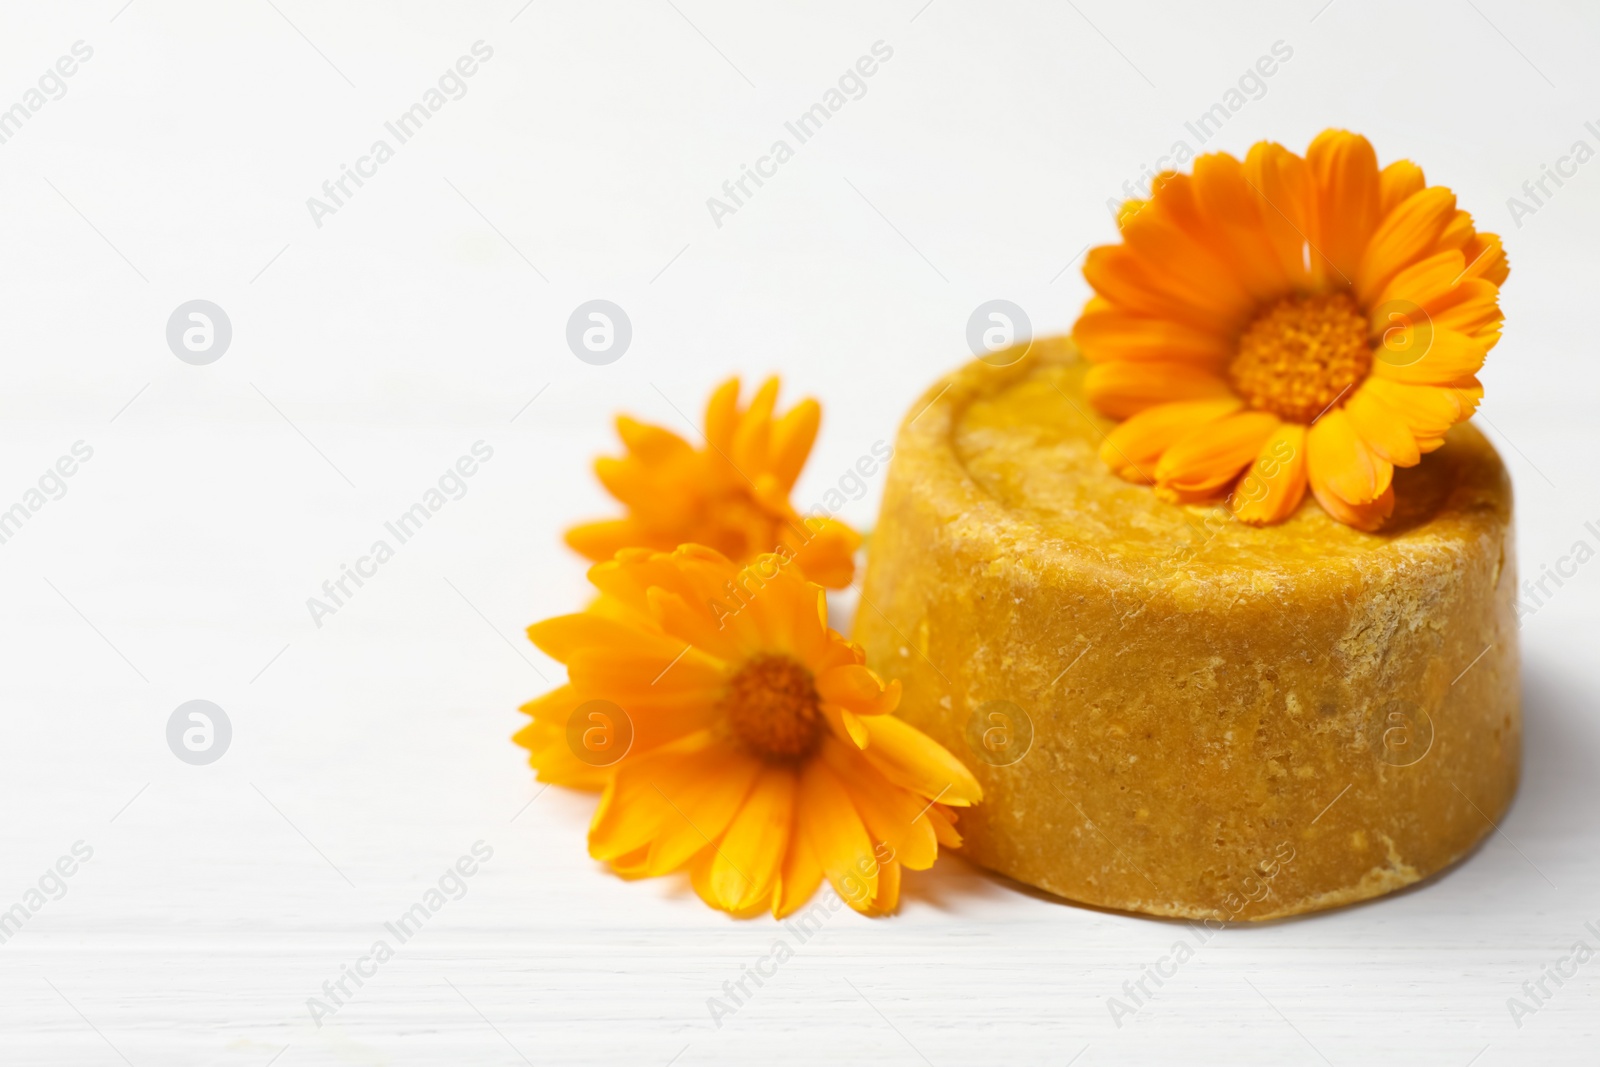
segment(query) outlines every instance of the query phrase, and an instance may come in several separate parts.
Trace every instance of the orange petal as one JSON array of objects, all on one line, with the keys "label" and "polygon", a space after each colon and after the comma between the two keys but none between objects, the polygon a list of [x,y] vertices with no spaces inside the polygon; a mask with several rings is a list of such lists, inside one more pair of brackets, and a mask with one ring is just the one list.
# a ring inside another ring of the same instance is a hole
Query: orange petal
[{"label": "orange petal", "polygon": [[1260,450],[1254,462],[1230,495],[1229,504],[1236,518],[1252,525],[1267,525],[1282,522],[1296,511],[1304,495],[1306,484],[1306,427],[1285,421],[1276,427]]},{"label": "orange petal", "polygon": [[1372,372],[1375,377],[1409,384],[1444,385],[1473,375],[1482,367],[1489,347],[1481,340],[1452,330],[1434,325],[1408,328],[1418,332],[1416,343],[1423,350],[1420,356],[1411,355],[1409,347],[1400,350],[1405,354],[1392,360],[1387,358],[1383,347],[1377,351]]},{"label": "orange petal", "polygon": [[651,752],[630,756],[618,764],[591,821],[588,842],[591,857],[609,862],[651,844],[668,808],[663,796],[678,793],[687,785],[710,776],[727,758],[709,731],[702,731]]},{"label": "orange petal", "polygon": [[1251,147],[1244,162],[1244,174],[1259,198],[1261,222],[1282,271],[1294,288],[1310,288],[1320,281],[1320,256],[1312,256],[1310,252],[1318,246],[1318,221],[1315,208],[1315,187],[1311,171],[1305,160],[1274,142],[1259,142]]},{"label": "orange petal", "polygon": [[812,759],[801,771],[798,799],[799,822],[802,834],[830,882],[845,901],[858,910],[868,904],[877,891],[878,863],[866,830],[844,787],[822,759]]},{"label": "orange petal", "polygon": [[793,524],[784,526],[781,538],[783,545],[794,552],[796,561],[806,578],[829,589],[841,589],[850,585],[854,577],[855,555],[862,542],[862,535],[849,526],[832,518],[810,517],[803,520],[797,532]]},{"label": "orange petal", "polygon": [[1174,290],[1166,281],[1160,270],[1123,245],[1107,245],[1090,249],[1082,273],[1095,291],[1115,305],[1148,317],[1180,321],[1203,332],[1226,333],[1232,328],[1234,313],[1218,310]]},{"label": "orange petal", "polygon": [[1419,308],[1436,301],[1451,292],[1462,278],[1467,262],[1459,249],[1447,249],[1427,256],[1398,272],[1384,287],[1374,304],[1372,328],[1376,331],[1388,328],[1392,324],[1389,320],[1380,321],[1379,312],[1393,302],[1404,302]]},{"label": "orange petal", "polygon": [[1188,496],[1211,493],[1234,479],[1258,454],[1280,422],[1276,415],[1259,411],[1243,411],[1193,430],[1166,450],[1156,468],[1155,474],[1157,486]]},{"label": "orange petal", "polygon": [[1436,250],[1461,250],[1476,236],[1471,214],[1458,208],[1445,226],[1433,245]]},{"label": "orange petal", "polygon": [[1428,254],[1448,223],[1452,221],[1456,208],[1455,194],[1446,187],[1428,187],[1410,196],[1385,217],[1373,235],[1361,260],[1355,279],[1356,296],[1363,305],[1370,306],[1385,284],[1401,270]]},{"label": "orange petal", "polygon": [[616,419],[616,426],[619,436],[630,453],[647,463],[663,462],[693,451],[692,447],[682,437],[662,427],[640,422],[626,415],[619,415]]},{"label": "orange petal", "polygon": [[1243,403],[1237,396],[1223,399],[1162,404],[1144,410],[1120,423],[1108,433],[1099,450],[1100,457],[1119,476],[1130,481],[1147,484],[1153,482],[1155,468],[1163,453],[1173,444],[1199,427],[1212,423],[1242,407]]},{"label": "orange petal", "polygon": [[864,665],[849,664],[833,667],[816,677],[817,691],[824,699],[843,706],[861,715],[877,715],[892,712],[899,702],[900,686],[897,680],[886,687],[880,678]]},{"label": "orange petal", "polygon": [[959,848],[962,844],[962,838],[955,828],[955,814],[941,805],[933,804],[922,817],[928,820],[933,827],[939,844],[947,848]]},{"label": "orange petal", "polygon": [[763,770],[714,851],[706,882],[715,899],[707,898],[707,902],[731,912],[741,912],[772,899],[784,857],[788,849],[797,781],[795,772],[787,767],[769,766]]},{"label": "orange petal", "polygon": [[1162,207],[1169,192],[1169,187],[1157,188],[1154,206],[1129,219],[1122,228],[1125,246],[1136,254],[1166,290],[1173,293],[1185,304],[1210,309],[1227,321],[1236,321],[1250,312],[1253,301],[1234,277],[1227,262],[1219,258],[1206,242],[1176,223]]},{"label": "orange petal", "polygon": [[1073,327],[1073,340],[1092,363],[1116,361],[1192,363],[1219,369],[1232,354],[1232,345],[1224,335],[1199,330],[1182,322],[1138,315],[1111,304],[1084,311]]},{"label": "orange petal", "polygon": [[738,420],[738,401],[741,388],[740,379],[735,376],[720,383],[708,400],[704,421],[706,438],[713,448],[725,451],[730,445]]},{"label": "orange petal", "polygon": [[1481,278],[1499,286],[1504,284],[1509,274],[1509,265],[1498,234],[1478,232],[1463,250],[1468,262],[1467,276]]},{"label": "orange petal", "polygon": [[675,655],[677,650],[671,641],[658,633],[587,612],[582,612],[543,620],[527,627],[527,634],[534,645],[558,662],[566,663],[580,650],[591,647],[622,647],[637,650],[646,655]]},{"label": "orange petal", "polygon": [[796,807],[794,822],[788,835],[788,846],[783,862],[777,890],[773,899],[773,916],[781,920],[794,913],[814,895],[824,876],[823,870],[802,833],[798,829],[800,814]]},{"label": "orange petal", "polygon": [[1425,188],[1426,184],[1423,172],[1420,167],[1408,160],[1397,160],[1385,167],[1379,174],[1380,194],[1380,217],[1386,217],[1406,199]]},{"label": "orange petal", "polygon": [[880,864],[879,871],[878,889],[870,904],[862,913],[872,916],[880,916],[892,914],[898,909],[901,883],[901,863],[891,860]]},{"label": "orange petal", "polygon": [[1362,254],[1380,219],[1380,184],[1375,152],[1366,138],[1343,130],[1327,130],[1314,139],[1307,152],[1307,161],[1314,176],[1317,188],[1319,251],[1330,260],[1338,277],[1346,284],[1355,277]]},{"label": "orange petal", "polygon": [[618,550],[631,546],[653,545],[653,535],[632,519],[615,519],[580,524],[570,528],[565,532],[564,539],[567,545],[586,558],[597,562],[611,559]]},{"label": "orange petal", "polygon": [[648,699],[719,692],[727,674],[722,664],[693,648],[677,658],[682,649],[680,644],[677,649],[659,647],[646,651],[631,647],[587,646],[572,652],[567,664],[570,681],[580,692],[610,696],[627,706],[624,696]]},{"label": "orange petal", "polygon": [[930,802],[915,794],[884,781],[863,755],[836,741],[825,741],[822,754],[846,788],[875,846],[888,846],[888,856],[915,870],[928,869],[937,858],[938,840],[931,823],[920,816],[930,807]]},{"label": "orange petal", "polygon": [[1234,395],[1230,387],[1218,374],[1191,365],[1153,362],[1114,362],[1092,366],[1085,375],[1084,389],[1091,403],[1102,412],[1114,418],[1126,418],[1152,406],[1175,401],[1222,398]]},{"label": "orange petal", "polygon": [[535,720],[531,722],[513,735],[514,742],[529,751],[529,763],[537,772],[537,780],[579,789],[601,789],[610,782],[613,772],[611,768],[594,766],[578,759],[569,746],[565,726]]},{"label": "orange petal", "polygon": [[1354,429],[1373,453],[1397,466],[1406,467],[1415,465],[1421,459],[1415,438],[1405,420],[1390,408],[1364,383],[1351,397],[1344,407]]},{"label": "orange petal", "polygon": [[1345,525],[1368,532],[1377,531],[1392,513],[1394,502],[1394,493],[1392,485],[1375,501],[1364,505],[1352,505],[1319,483],[1313,472],[1310,481],[1312,492],[1323,509],[1335,520]]},{"label": "orange petal", "polygon": [[1357,433],[1343,408],[1335,408],[1323,415],[1307,432],[1307,451],[1308,473],[1319,500],[1329,491],[1351,506],[1368,505],[1385,491],[1392,475],[1392,464],[1374,455]]},{"label": "orange petal", "polygon": [[1482,340],[1491,349],[1498,338],[1502,315],[1498,302],[1499,290],[1494,284],[1481,278],[1466,277],[1447,292],[1425,305],[1424,310],[1435,326],[1454,330]]},{"label": "orange petal", "polygon": [[820,425],[821,407],[816,400],[808,398],[800,402],[774,424],[770,446],[771,455],[770,470],[785,493],[791,490],[811,451]]},{"label": "orange petal", "polygon": [[966,806],[981,800],[983,791],[969,770],[954,756],[936,742],[910,725],[891,716],[873,716],[862,720],[870,735],[870,742],[864,753],[867,759],[892,782],[948,805]]},{"label": "orange petal", "polygon": [[728,745],[718,747],[722,756],[700,779],[668,788],[653,780],[651,784],[666,805],[650,845],[646,874],[656,876],[678,870],[704,848],[712,847],[741,809],[764,764]]},{"label": "orange petal", "polygon": [[1201,155],[1194,162],[1193,187],[1197,209],[1217,242],[1226,248],[1229,259],[1242,284],[1258,303],[1265,303],[1287,293],[1291,283],[1262,224],[1261,212],[1265,206],[1246,177],[1243,163],[1225,152]]},{"label": "orange petal", "polygon": [[1424,440],[1442,437],[1447,430],[1469,414],[1460,398],[1450,388],[1406,384],[1375,376],[1363,383],[1362,390],[1368,391],[1387,408],[1401,417],[1421,445]]},{"label": "orange petal", "polygon": [[870,741],[870,735],[860,717],[848,710],[834,704],[824,704],[821,709],[825,717],[832,726],[836,737],[847,740],[858,749],[864,748]]}]

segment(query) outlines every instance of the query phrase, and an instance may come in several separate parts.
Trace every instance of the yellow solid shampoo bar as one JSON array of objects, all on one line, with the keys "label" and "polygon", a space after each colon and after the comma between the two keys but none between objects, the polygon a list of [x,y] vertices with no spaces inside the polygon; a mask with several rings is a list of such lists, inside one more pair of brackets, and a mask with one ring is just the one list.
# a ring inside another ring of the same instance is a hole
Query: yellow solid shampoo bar
[{"label": "yellow solid shampoo bar", "polygon": [[1237,523],[1219,506],[1179,506],[1114,476],[1096,454],[1112,422],[1096,415],[1081,391],[1085,367],[1068,341],[1054,339],[975,362],[929,389],[900,428],[855,627],[872,668],[905,684],[900,715],[964,758],[984,787],[984,803],[960,813],[965,855],[984,866],[1064,897],[1098,906],[1194,919],[1259,920],[1328,908],[1394,891],[1465,856],[1509,807],[1520,772],[1520,718],[1511,489],[1498,455],[1476,428],[1462,424],[1417,467],[1396,472],[1396,513],[1378,535],[1336,524],[1309,498],[1287,523],[1260,529]]}]

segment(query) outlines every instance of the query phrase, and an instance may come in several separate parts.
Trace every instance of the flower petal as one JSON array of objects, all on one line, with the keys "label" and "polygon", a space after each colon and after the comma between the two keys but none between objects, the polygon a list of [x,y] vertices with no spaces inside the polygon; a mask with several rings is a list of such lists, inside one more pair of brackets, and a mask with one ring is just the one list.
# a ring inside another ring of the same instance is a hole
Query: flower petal
[{"label": "flower petal", "polygon": [[786,495],[791,490],[812,449],[821,420],[821,406],[816,400],[808,398],[798,403],[775,423],[772,433],[769,466],[772,474]]},{"label": "flower petal", "polygon": [[1408,160],[1397,160],[1382,169],[1379,176],[1380,192],[1380,217],[1386,217],[1405,200],[1427,186],[1422,169]]},{"label": "flower petal", "polygon": [[587,612],[552,617],[527,627],[528,637],[536,647],[558,662],[567,663],[574,654],[587,647],[617,645],[639,650],[647,655],[664,653],[670,657],[676,654],[672,641],[660,633]]},{"label": "flower petal", "polygon": [[1468,262],[1467,275],[1484,279],[1498,286],[1503,285],[1509,276],[1509,265],[1499,235],[1478,231],[1463,250]]},{"label": "flower petal", "polygon": [[655,750],[626,758],[617,768],[592,818],[589,833],[589,852],[596,859],[610,861],[650,845],[668,808],[662,796],[680,791],[685,785],[710,775],[726,760],[726,754],[709,731],[701,731]]},{"label": "flower petal", "polygon": [[1334,408],[1321,417],[1309,430],[1307,436],[1307,460],[1309,477],[1320,501],[1329,492],[1351,506],[1369,505],[1384,492],[1392,475],[1392,464],[1376,456],[1357,433],[1343,408]]},{"label": "flower petal", "polygon": [[1421,344],[1422,352],[1420,356],[1411,355],[1409,345],[1399,349],[1404,355],[1391,359],[1381,347],[1377,352],[1371,370],[1374,377],[1410,384],[1443,385],[1474,375],[1482,367],[1489,347],[1481,340],[1447,328],[1425,325],[1403,328],[1418,335],[1413,344]]},{"label": "flower petal", "polygon": [[1330,261],[1338,279],[1346,285],[1355,277],[1364,250],[1380,219],[1380,184],[1375,152],[1367,138],[1342,130],[1327,130],[1313,140],[1307,152],[1307,160],[1317,185],[1318,251]]},{"label": "flower petal", "polygon": [[1378,313],[1396,301],[1403,301],[1420,308],[1440,299],[1452,291],[1464,274],[1467,262],[1459,249],[1446,249],[1425,257],[1398,272],[1384,287],[1373,307],[1373,320],[1371,324],[1375,332],[1389,328],[1394,323],[1390,320],[1379,321]]},{"label": "flower petal", "polygon": [[1175,222],[1163,207],[1172,186],[1157,186],[1151,206],[1128,220],[1121,228],[1125,246],[1134,252],[1150,271],[1159,271],[1159,284],[1174,294],[1185,304],[1209,309],[1226,322],[1237,322],[1251,311],[1252,299],[1233,276],[1228,264],[1217,256],[1204,242]]},{"label": "flower petal", "polygon": [[1232,388],[1216,373],[1187,364],[1150,362],[1112,362],[1091,366],[1085,377],[1084,386],[1087,397],[1098,410],[1114,418],[1125,418],[1158,404],[1187,400],[1213,399],[1232,396]]},{"label": "flower petal", "polygon": [[1244,164],[1226,152],[1201,155],[1194,162],[1193,187],[1197,209],[1220,244],[1227,248],[1229,259],[1242,284],[1258,303],[1266,303],[1288,292],[1291,286],[1290,277],[1279,262],[1275,249],[1262,224],[1261,212],[1264,205],[1245,175]]},{"label": "flower petal", "polygon": [[1280,268],[1294,289],[1313,288],[1320,280],[1320,257],[1310,253],[1319,244],[1313,176],[1305,160],[1275,142],[1259,142],[1251,147],[1244,162],[1244,174],[1260,201],[1261,224],[1269,239]]},{"label": "flower petal", "polygon": [[1208,425],[1240,409],[1244,402],[1235,396],[1220,399],[1163,404],[1145,409],[1122,422],[1108,433],[1099,450],[1100,457],[1119,476],[1127,480],[1146,484],[1155,481],[1155,468],[1163,453],[1176,442],[1200,427]]},{"label": "flower petal", "polygon": [[797,805],[793,824],[788,836],[788,847],[784,858],[777,889],[773,899],[773,914],[776,919],[784,919],[794,913],[814,895],[824,876],[823,870],[802,833],[798,830],[800,814]]},{"label": "flower petal", "polygon": [[864,665],[847,664],[830,668],[816,677],[817,690],[824,699],[839,704],[860,715],[878,715],[892,712],[898,704],[900,696],[900,684],[897,679],[886,686],[876,674]]},{"label": "flower petal", "polygon": [[797,780],[796,772],[785,766],[769,766],[763,770],[718,844],[710,861],[707,884],[715,899],[707,898],[707,902],[731,912],[741,912],[772,898],[784,857],[789,847]]},{"label": "flower petal", "polygon": [[982,790],[974,777],[958,759],[929,737],[905,722],[891,716],[876,716],[863,719],[871,738],[864,754],[869,761],[892,782],[948,805],[965,806],[982,800]]},{"label": "flower petal", "polygon": [[597,562],[611,559],[617,551],[627,547],[651,544],[653,535],[632,519],[615,519],[578,524],[568,529],[563,536],[568,546],[589,560]]},{"label": "flower petal", "polygon": [[1160,272],[1124,245],[1109,245],[1092,248],[1085,259],[1083,275],[1095,291],[1114,305],[1148,317],[1180,321],[1202,332],[1226,333],[1233,327],[1232,315],[1192,301],[1166,284]]},{"label": "flower petal", "polygon": [[862,754],[836,741],[824,743],[822,755],[845,786],[875,846],[887,845],[887,855],[911,869],[922,870],[932,866],[938,855],[938,840],[932,824],[921,816],[930,806],[930,802],[883,779]]},{"label": "flower petal", "polygon": [[1402,383],[1375,376],[1369,378],[1363,385],[1363,391],[1368,391],[1388,408],[1403,418],[1420,445],[1426,439],[1442,437],[1446,431],[1469,415],[1461,398],[1448,388]]},{"label": "flower petal", "polygon": [[1408,467],[1420,462],[1420,454],[1415,438],[1404,419],[1390,408],[1363,382],[1345,405],[1345,410],[1355,431],[1375,454],[1397,466]]},{"label": "flower petal", "polygon": [[1285,421],[1276,427],[1263,445],[1251,466],[1230,495],[1229,504],[1236,518],[1252,525],[1267,525],[1281,522],[1293,514],[1303,499],[1306,486],[1306,427]]},{"label": "flower petal", "polygon": [[866,830],[843,785],[823,760],[813,759],[801,770],[798,797],[798,813],[801,832],[829,881],[844,900],[857,910],[865,909],[877,891],[878,863]]},{"label": "flower petal", "polygon": [[693,451],[692,446],[678,434],[659,426],[641,422],[625,415],[618,415],[615,422],[618,434],[628,451],[647,463],[668,461],[675,457],[685,456]]},{"label": "flower petal", "polygon": [[1394,493],[1392,485],[1375,501],[1362,505],[1351,505],[1318,481],[1313,472],[1310,479],[1311,489],[1319,504],[1332,518],[1344,525],[1367,532],[1377,531],[1392,513],[1394,504]]},{"label": "flower petal", "polygon": [[1379,225],[1364,253],[1354,280],[1357,298],[1365,306],[1371,306],[1376,296],[1398,272],[1428,254],[1456,212],[1456,197],[1448,188],[1436,186],[1423,189],[1409,197],[1388,214]]},{"label": "flower petal", "polygon": [[739,811],[764,765],[727,744],[716,746],[722,758],[701,778],[667,787],[652,779],[650,783],[666,806],[650,844],[645,873],[653,877],[677,870],[704,848],[712,847]]},{"label": "flower petal", "polygon": [[1271,413],[1259,411],[1241,411],[1195,429],[1168,448],[1157,465],[1155,475],[1157,485],[1188,497],[1212,493],[1234,479],[1258,454],[1281,420]]},{"label": "flower petal", "polygon": [[1099,306],[1082,314],[1073,327],[1073,339],[1088,360],[1095,363],[1115,361],[1192,363],[1216,369],[1221,367],[1232,353],[1233,346],[1226,336],[1197,329],[1180,321],[1139,315],[1103,301],[1095,301]]}]

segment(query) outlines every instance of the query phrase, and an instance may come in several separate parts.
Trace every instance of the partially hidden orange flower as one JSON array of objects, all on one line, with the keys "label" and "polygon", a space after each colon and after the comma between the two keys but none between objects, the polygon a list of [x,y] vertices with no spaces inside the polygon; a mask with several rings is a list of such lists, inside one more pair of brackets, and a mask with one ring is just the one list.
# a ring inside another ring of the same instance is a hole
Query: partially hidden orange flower
[{"label": "partially hidden orange flower", "polygon": [[741,567],[710,548],[686,544],[669,553],[627,548],[588,572],[600,595],[587,611],[538,622],[527,631],[534,644],[567,667],[569,682],[522,708],[533,720],[516,735],[542,780],[605,790],[589,830],[589,853],[626,877],[657,876],[684,869],[704,902],[742,917],[768,909],[781,918],[807,902],[825,876],[853,909],[879,915],[897,908],[902,868],[925,869],[935,861],[939,845],[959,845],[952,808],[978,802],[982,791],[970,772],[942,746],[892,715],[902,693],[898,680],[885,685],[864,663],[863,650],[827,626],[824,591],[769,554]]},{"label": "partially hidden orange flower", "polygon": [[846,524],[827,516],[799,516],[789,497],[814,443],[822,412],[816,400],[807,398],[780,416],[775,410],[780,381],[769,377],[744,408],[740,406],[740,382],[736,376],[722,383],[711,396],[705,414],[704,447],[697,448],[672,431],[619,415],[616,425],[627,455],[598,459],[595,470],[605,488],[629,509],[624,518],[580,524],[566,531],[567,544],[592,561],[606,561],[622,548],[645,547],[667,552],[684,543],[706,544],[740,563],[764,553],[785,550],[792,553],[808,578],[832,589],[850,585],[861,536]]},{"label": "partially hidden orange flower", "polygon": [[1120,475],[1181,503],[1226,498],[1236,518],[1255,525],[1281,522],[1296,510],[1308,485],[1325,512],[1342,523],[1371,531],[1393,512],[1393,468],[1410,466],[1441,445],[1447,429],[1471,416],[1483,394],[1476,373],[1500,335],[1499,289],[1509,272],[1499,237],[1478,231],[1449,188],[1426,185],[1421,168],[1404,159],[1379,170],[1372,145],[1362,136],[1331,129],[1316,137],[1303,158],[1272,142],[1256,143],[1242,162],[1225,153],[1199,156],[1190,174],[1163,173],[1148,200],[1127,202],[1118,216],[1123,242],[1090,251],[1083,273],[1095,291],[1074,328],[1075,341],[1092,364],[1085,385],[1092,404],[1122,422],[1106,437],[1100,455]]}]

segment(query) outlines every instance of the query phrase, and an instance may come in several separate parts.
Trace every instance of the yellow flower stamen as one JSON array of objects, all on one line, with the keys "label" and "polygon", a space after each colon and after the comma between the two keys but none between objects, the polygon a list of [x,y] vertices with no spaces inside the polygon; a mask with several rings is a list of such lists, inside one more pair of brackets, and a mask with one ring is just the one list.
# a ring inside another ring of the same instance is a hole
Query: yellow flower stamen
[{"label": "yellow flower stamen", "polygon": [[770,762],[796,761],[810,755],[821,740],[824,724],[813,674],[794,660],[782,655],[763,655],[749,661],[731,678],[720,704],[733,738],[748,752]]},{"label": "yellow flower stamen", "polygon": [[1319,295],[1291,295],[1276,301],[1255,318],[1240,337],[1237,351],[1227,369],[1232,385],[1250,407],[1275,414],[1288,421],[1309,424],[1366,378],[1373,363],[1367,324],[1354,300],[1344,292]]}]

